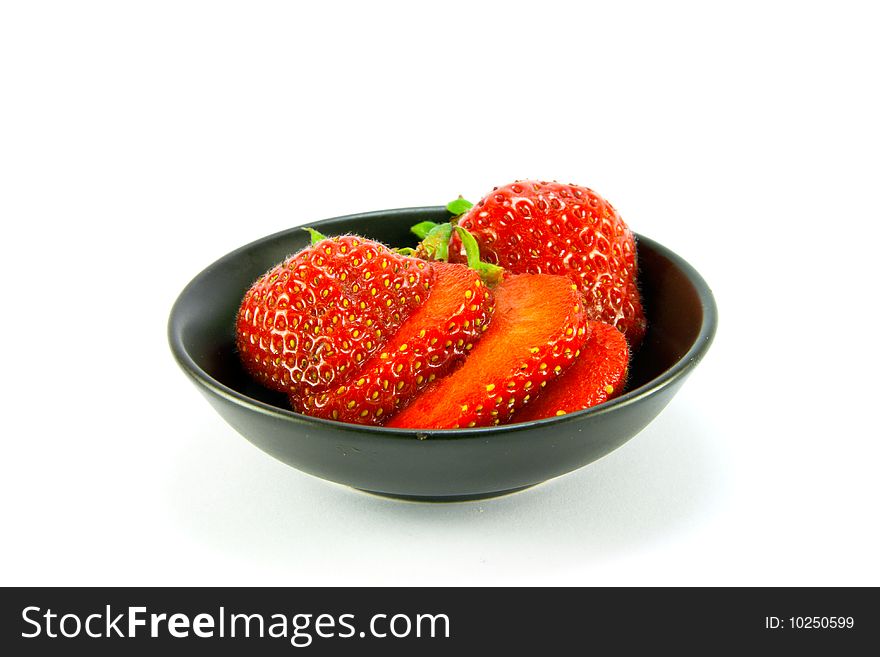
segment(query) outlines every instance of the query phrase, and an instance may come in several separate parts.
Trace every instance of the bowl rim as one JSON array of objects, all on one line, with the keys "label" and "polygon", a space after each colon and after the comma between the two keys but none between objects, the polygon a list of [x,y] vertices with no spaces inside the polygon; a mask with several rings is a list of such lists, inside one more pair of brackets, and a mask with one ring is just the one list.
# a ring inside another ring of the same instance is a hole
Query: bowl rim
[{"label": "bowl rim", "polygon": [[178,364],[192,379],[213,394],[258,413],[272,416],[297,425],[318,425],[332,430],[399,439],[425,438],[429,436],[434,440],[454,440],[481,439],[497,434],[525,431],[554,424],[563,425],[578,421],[587,416],[599,416],[636,403],[659,392],[689,374],[706,353],[714,338],[717,329],[718,311],[712,291],[701,275],[684,259],[658,242],[633,231],[637,245],[643,243],[675,265],[694,287],[702,307],[701,326],[696,338],[683,356],[675,363],[650,381],[611,400],[583,410],[543,419],[495,426],[452,429],[408,429],[354,424],[309,416],[263,402],[243,394],[223,384],[198,366],[183,344],[182,328],[179,324],[180,309],[191,288],[214,268],[257,246],[295,233],[307,227],[318,229],[324,225],[342,221],[363,220],[422,212],[443,212],[444,206],[419,206],[357,213],[310,222],[270,234],[246,244],[224,255],[203,269],[189,282],[176,299],[169,316],[167,330],[169,345]]}]

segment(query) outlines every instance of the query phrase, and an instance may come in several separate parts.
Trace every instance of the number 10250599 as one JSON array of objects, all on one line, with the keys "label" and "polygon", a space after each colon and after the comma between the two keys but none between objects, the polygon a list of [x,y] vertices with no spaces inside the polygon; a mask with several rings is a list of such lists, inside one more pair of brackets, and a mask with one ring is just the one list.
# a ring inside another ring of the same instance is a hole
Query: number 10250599
[{"label": "number 10250599", "polygon": [[801,630],[812,629],[832,630],[837,629],[852,629],[854,626],[854,617],[850,616],[794,616],[786,618],[782,618],[774,616],[765,616],[765,629],[797,629]]}]

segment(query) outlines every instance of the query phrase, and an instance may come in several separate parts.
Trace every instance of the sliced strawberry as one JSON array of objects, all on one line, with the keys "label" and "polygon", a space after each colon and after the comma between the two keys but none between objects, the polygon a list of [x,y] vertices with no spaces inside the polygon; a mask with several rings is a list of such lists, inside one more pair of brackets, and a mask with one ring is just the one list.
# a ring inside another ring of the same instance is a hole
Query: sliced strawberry
[{"label": "sliced strawberry", "polygon": [[434,273],[429,263],[396,253],[381,243],[350,235],[327,239],[313,231],[313,245],[295,254],[263,275],[245,294],[236,322],[236,343],[242,364],[257,381],[269,388],[290,394],[307,395],[330,389],[351,376],[396,333],[397,329],[429,296]]},{"label": "sliced strawberry", "polygon": [[356,375],[334,389],[302,398],[290,396],[293,408],[309,415],[358,424],[383,424],[400,405],[404,405],[434,381],[442,378],[464,359],[487,329],[493,309],[493,295],[482,282],[477,271],[462,265],[435,263],[433,267],[435,276],[431,294],[426,302],[406,320],[378,354],[374,355]]},{"label": "sliced strawberry", "polygon": [[548,385],[538,397],[514,415],[512,422],[524,422],[551,417],[585,409],[607,401],[621,394],[625,384],[629,358],[629,349],[624,335],[613,326],[599,322],[590,322],[590,336],[581,348],[579,357],[559,378]]},{"label": "sliced strawberry", "polygon": [[573,361],[586,338],[587,326],[583,304],[577,291],[565,277],[546,275],[510,275],[495,290],[495,311],[485,335],[459,369],[431,386],[388,422],[389,427],[436,429],[482,426],[504,423],[540,389],[563,372]]}]

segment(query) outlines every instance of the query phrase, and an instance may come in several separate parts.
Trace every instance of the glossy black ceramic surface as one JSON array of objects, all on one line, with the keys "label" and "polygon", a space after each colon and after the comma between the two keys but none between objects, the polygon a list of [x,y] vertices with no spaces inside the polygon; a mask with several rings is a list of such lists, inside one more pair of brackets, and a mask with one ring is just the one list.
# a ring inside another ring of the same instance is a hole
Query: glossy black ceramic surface
[{"label": "glossy black ceramic surface", "polygon": [[[642,346],[633,359],[627,392],[617,399],[588,410],[541,421],[488,428],[421,432],[357,426],[307,417],[289,410],[285,398],[253,383],[240,367],[234,346],[234,319],[242,296],[251,283],[274,264],[307,245],[310,237],[299,227],[260,239],[227,255],[205,269],[183,291],[173,307],[169,321],[169,342],[179,364],[221,416],[249,441],[276,458],[306,473],[375,493],[411,499],[450,500],[488,497],[526,487],[575,470],[605,455],[636,435],[665,407],[706,352],[716,331],[717,313],[712,293],[698,273],[680,257],[648,238],[638,236],[640,279],[648,320],[648,331]],[[373,212],[320,221],[309,225],[329,236],[352,232],[397,246],[415,245],[408,227],[423,220],[446,221],[449,215],[442,206]]]}]

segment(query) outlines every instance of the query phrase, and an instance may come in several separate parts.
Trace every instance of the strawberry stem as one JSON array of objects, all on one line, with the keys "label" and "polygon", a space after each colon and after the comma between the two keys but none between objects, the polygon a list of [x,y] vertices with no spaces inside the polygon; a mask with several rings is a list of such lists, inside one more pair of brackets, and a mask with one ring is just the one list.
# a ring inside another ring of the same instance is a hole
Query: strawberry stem
[{"label": "strawberry stem", "polygon": [[480,261],[479,248],[476,240],[470,232],[459,226],[455,226],[455,230],[462,242],[466,255],[469,267],[477,271],[485,283],[494,285],[502,281],[504,269],[499,266]]},{"label": "strawberry stem", "polygon": [[314,229],[308,227],[304,227],[303,230],[309,233],[311,237],[311,244],[314,245],[323,240],[328,238]]}]

